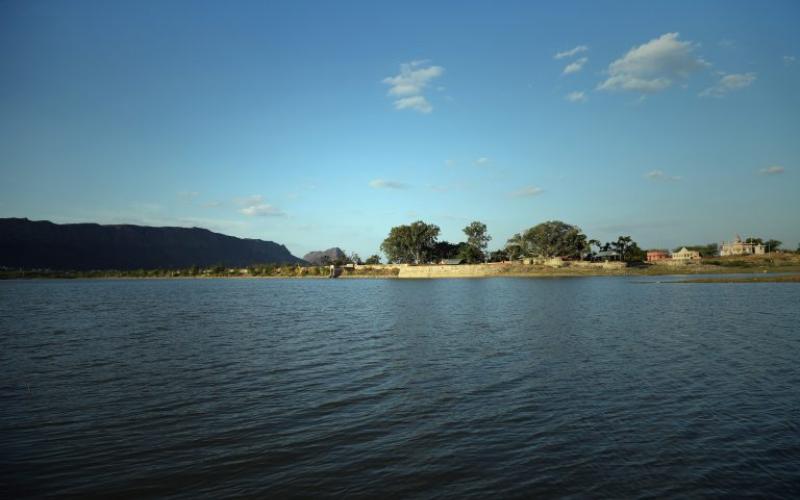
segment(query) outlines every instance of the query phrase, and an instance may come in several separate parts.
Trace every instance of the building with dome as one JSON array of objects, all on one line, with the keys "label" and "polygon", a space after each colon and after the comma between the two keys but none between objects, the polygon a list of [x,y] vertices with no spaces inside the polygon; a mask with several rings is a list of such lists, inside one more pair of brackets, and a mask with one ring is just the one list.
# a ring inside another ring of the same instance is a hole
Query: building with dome
[{"label": "building with dome", "polygon": [[763,244],[756,244],[743,241],[737,233],[735,240],[730,242],[722,242],[720,249],[720,257],[730,256],[762,255],[765,254],[765,248]]}]

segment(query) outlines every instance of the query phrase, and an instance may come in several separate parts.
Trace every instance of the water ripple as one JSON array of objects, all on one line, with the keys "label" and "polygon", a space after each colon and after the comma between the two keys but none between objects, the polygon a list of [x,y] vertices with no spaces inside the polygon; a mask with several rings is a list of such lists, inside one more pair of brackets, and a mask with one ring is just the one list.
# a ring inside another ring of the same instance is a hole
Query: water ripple
[{"label": "water ripple", "polygon": [[0,486],[13,497],[61,495],[87,497],[316,497],[321,496],[430,498],[537,497],[614,497],[635,498],[759,496],[791,498],[800,495],[800,334],[800,288],[789,286],[640,286],[620,277],[559,280],[504,279],[419,281],[145,280],[1,282],[0,301]]}]

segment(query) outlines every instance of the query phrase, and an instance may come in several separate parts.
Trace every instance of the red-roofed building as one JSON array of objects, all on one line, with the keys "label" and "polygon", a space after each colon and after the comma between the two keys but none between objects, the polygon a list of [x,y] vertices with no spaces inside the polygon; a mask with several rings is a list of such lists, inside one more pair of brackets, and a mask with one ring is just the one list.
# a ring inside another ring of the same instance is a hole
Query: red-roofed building
[{"label": "red-roofed building", "polygon": [[648,262],[652,262],[669,259],[671,258],[669,251],[659,250],[651,250],[647,251],[646,258]]}]

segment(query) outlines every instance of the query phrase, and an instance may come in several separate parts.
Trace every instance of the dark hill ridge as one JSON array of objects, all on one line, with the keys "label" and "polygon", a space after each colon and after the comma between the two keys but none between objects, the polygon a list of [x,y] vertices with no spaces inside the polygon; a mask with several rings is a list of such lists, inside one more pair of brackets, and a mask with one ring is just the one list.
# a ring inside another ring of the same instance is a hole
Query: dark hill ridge
[{"label": "dark hill ridge", "polygon": [[290,253],[285,246],[273,242],[254,239],[243,239],[212,232],[203,228],[154,227],[131,225],[103,225],[88,223],[59,225],[48,221],[31,221],[25,218],[0,218],[0,266],[13,268],[71,270],[184,268],[194,266],[210,266],[219,264],[232,267],[242,267],[253,264],[272,263],[306,263]]},{"label": "dark hill ridge", "polygon": [[331,263],[344,260],[346,257],[345,253],[338,247],[334,247],[323,251],[313,251],[306,254],[303,259],[308,262],[315,265],[321,265],[327,263]]}]

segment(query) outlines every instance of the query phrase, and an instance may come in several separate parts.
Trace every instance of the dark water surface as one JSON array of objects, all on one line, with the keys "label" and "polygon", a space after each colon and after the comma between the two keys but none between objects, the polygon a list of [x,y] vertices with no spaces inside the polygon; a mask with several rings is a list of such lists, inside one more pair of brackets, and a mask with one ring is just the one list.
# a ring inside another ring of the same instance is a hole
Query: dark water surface
[{"label": "dark water surface", "polygon": [[117,280],[0,282],[0,491],[5,496],[64,495],[105,498],[161,496],[185,497],[470,497],[726,497],[750,495],[794,498],[800,495],[800,286],[793,284],[640,284],[628,278],[578,278],[574,279],[385,280]]}]

